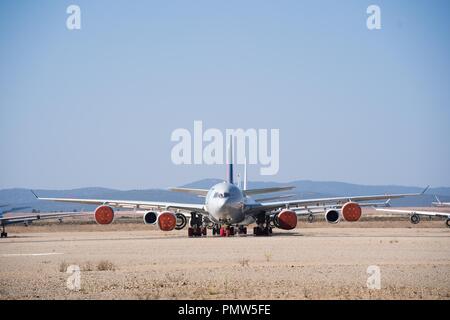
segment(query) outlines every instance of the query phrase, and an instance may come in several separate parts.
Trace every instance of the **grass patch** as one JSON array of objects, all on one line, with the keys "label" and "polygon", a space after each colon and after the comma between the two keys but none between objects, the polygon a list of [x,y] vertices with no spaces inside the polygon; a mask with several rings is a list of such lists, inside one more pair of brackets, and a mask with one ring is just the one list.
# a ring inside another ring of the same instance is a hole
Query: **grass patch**
[{"label": "grass patch", "polygon": [[87,262],[85,262],[81,267],[81,271],[94,271],[95,268],[93,264],[89,261]]},{"label": "grass patch", "polygon": [[243,258],[239,261],[239,263],[242,267],[247,266],[248,268],[249,264],[249,259]]},{"label": "grass patch", "polygon": [[62,272],[66,272],[67,268],[69,265],[66,261],[62,261],[59,266],[59,271]]},{"label": "grass patch", "polygon": [[267,262],[271,261],[272,257],[272,253],[268,252],[267,251],[264,255]]},{"label": "grass patch", "polygon": [[114,264],[110,261],[106,260],[101,260],[97,265],[97,270],[100,271],[112,271],[116,270],[116,268]]}]

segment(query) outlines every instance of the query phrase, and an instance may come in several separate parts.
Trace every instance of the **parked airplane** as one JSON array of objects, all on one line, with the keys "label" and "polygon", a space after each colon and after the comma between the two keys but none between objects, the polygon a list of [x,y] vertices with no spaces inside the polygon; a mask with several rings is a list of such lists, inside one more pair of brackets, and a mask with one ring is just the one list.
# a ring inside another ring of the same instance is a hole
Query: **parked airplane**
[{"label": "parked airplane", "polygon": [[37,214],[15,215],[10,215],[6,217],[3,215],[6,213],[10,213],[10,212],[22,210],[29,207],[21,207],[19,208],[14,208],[0,213],[0,224],[2,228],[1,238],[6,238],[8,234],[7,235],[6,229],[6,225],[23,223],[23,224],[27,225],[33,221],[39,220],[54,219],[62,219],[63,217],[67,217],[79,215],[84,215],[81,213],[72,213],[74,212],[66,213],[59,213]]},{"label": "parked airplane", "polygon": [[[0,215],[7,213],[13,212],[29,208],[30,207],[26,207],[25,206],[21,207],[14,207],[10,209],[7,209],[3,211],[0,210]],[[2,204],[1,206],[0,204],[0,208],[2,208],[10,206],[9,204]]]},{"label": "parked airplane", "polygon": [[423,211],[410,210],[392,209],[383,209],[375,208],[375,210],[380,211],[395,213],[404,214],[409,214],[410,216],[410,220],[412,224],[417,224],[421,221],[421,216],[425,216],[432,217],[432,216],[445,217],[446,219],[446,226],[450,228],[450,213],[439,212]]},{"label": "parked airplane", "polygon": [[432,202],[432,205],[436,207],[450,207],[450,202],[441,202],[439,198],[435,195],[436,201],[437,202]]},{"label": "parked airplane", "polygon": [[[228,180],[207,189],[181,188],[170,188],[175,192],[183,192],[205,197],[204,204],[166,202],[146,201],[137,201],[102,199],[45,198],[36,197],[41,200],[98,205],[94,213],[95,221],[100,224],[111,224],[114,219],[114,208],[127,208],[143,213],[144,223],[156,225],[163,231],[184,229],[189,218],[188,236],[206,236],[208,229],[212,229],[212,235],[229,236],[235,235],[235,227],[239,234],[246,234],[248,224],[257,223],[253,230],[254,235],[271,235],[273,227],[288,230],[294,229],[297,225],[298,216],[295,210],[303,207],[333,205],[338,207],[328,209],[325,213],[325,220],[331,223],[338,223],[342,218],[348,221],[356,221],[360,219],[362,212],[360,202],[382,200],[421,195],[426,191],[428,187],[421,193],[403,194],[335,197],[327,198],[270,201],[255,201],[251,196],[289,190],[294,187],[277,187],[257,189],[248,189],[246,175],[244,179],[244,185],[242,189],[235,185],[233,179],[233,164],[230,159],[228,167]],[[230,150],[229,159],[233,158]]]}]

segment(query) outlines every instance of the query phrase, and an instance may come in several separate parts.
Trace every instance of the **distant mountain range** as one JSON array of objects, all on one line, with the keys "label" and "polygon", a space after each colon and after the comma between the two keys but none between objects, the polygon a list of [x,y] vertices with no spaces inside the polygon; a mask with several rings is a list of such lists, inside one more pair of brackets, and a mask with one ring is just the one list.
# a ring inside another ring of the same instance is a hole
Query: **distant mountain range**
[{"label": "distant mountain range", "polygon": [[[296,188],[287,192],[278,194],[293,194],[295,198],[311,198],[353,195],[361,195],[395,193],[414,193],[423,191],[421,187],[382,185],[376,186],[362,185],[339,182],[323,182],[304,180],[299,180],[286,183],[268,182],[249,182],[249,188],[260,188],[272,186],[295,186]],[[130,190],[125,191],[98,187],[92,187],[67,190],[33,190],[41,197],[97,198],[104,199],[161,201],[202,203],[204,199],[188,194],[178,193],[160,189]],[[0,208],[0,210],[7,210],[13,207],[30,207],[21,212],[30,212],[34,209],[42,212],[63,211],[87,211],[95,209],[95,206],[74,204],[57,203],[37,200],[28,189],[20,188],[0,190],[0,206],[8,203],[9,207]],[[433,195],[438,195],[442,201],[450,201],[450,187],[442,187],[438,188],[430,188],[424,196],[392,200],[392,206],[415,206],[420,207],[431,206],[431,202],[435,200]],[[217,179],[205,179],[185,185],[184,187],[199,188],[208,188],[223,180]]]}]

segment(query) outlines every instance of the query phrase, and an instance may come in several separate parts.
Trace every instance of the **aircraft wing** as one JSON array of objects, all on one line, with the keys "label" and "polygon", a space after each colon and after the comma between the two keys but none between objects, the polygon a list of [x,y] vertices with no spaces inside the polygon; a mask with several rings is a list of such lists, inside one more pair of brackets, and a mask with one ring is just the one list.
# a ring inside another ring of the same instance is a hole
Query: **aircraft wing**
[{"label": "aircraft wing", "polygon": [[171,209],[176,209],[196,211],[204,211],[204,204],[185,203],[167,202],[145,201],[118,200],[102,199],[86,199],[64,198],[43,198],[39,197],[33,192],[37,199],[50,201],[72,203],[76,203],[94,205],[107,205],[113,207],[119,208],[138,209],[156,209],[154,208],[170,210]]},{"label": "aircraft wing", "polygon": [[[314,206],[295,208],[291,209],[299,216],[312,215],[320,214],[324,214],[327,210],[332,209],[341,209],[343,205],[333,205],[329,206],[324,205],[320,206]],[[390,199],[386,200],[388,201],[382,202],[372,202],[360,203],[358,204],[362,207],[389,207],[390,205]]]},{"label": "aircraft wing", "polygon": [[381,209],[377,208],[374,210],[388,212],[394,213],[407,214],[414,215],[412,214],[431,216],[441,216],[445,217],[450,218],[450,213],[439,212],[423,211],[408,210],[394,209]]},{"label": "aircraft wing", "polygon": [[398,198],[414,196],[418,196],[424,194],[429,187],[427,187],[420,193],[398,194],[371,195],[365,196],[358,196],[336,197],[325,198],[309,199],[304,199],[284,201],[268,202],[262,202],[254,206],[254,210],[275,210],[279,208],[288,207],[297,207],[313,205],[318,206],[332,203],[337,204],[341,204],[352,201],[353,202],[394,199]]}]

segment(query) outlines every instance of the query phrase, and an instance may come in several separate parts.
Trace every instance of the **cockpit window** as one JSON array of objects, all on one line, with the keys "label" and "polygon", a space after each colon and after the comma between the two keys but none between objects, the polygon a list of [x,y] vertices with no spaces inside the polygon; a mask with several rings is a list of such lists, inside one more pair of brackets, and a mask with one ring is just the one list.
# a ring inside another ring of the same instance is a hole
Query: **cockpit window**
[{"label": "cockpit window", "polygon": [[230,197],[230,193],[226,192],[224,193],[216,192],[213,197],[216,198],[226,198]]}]

